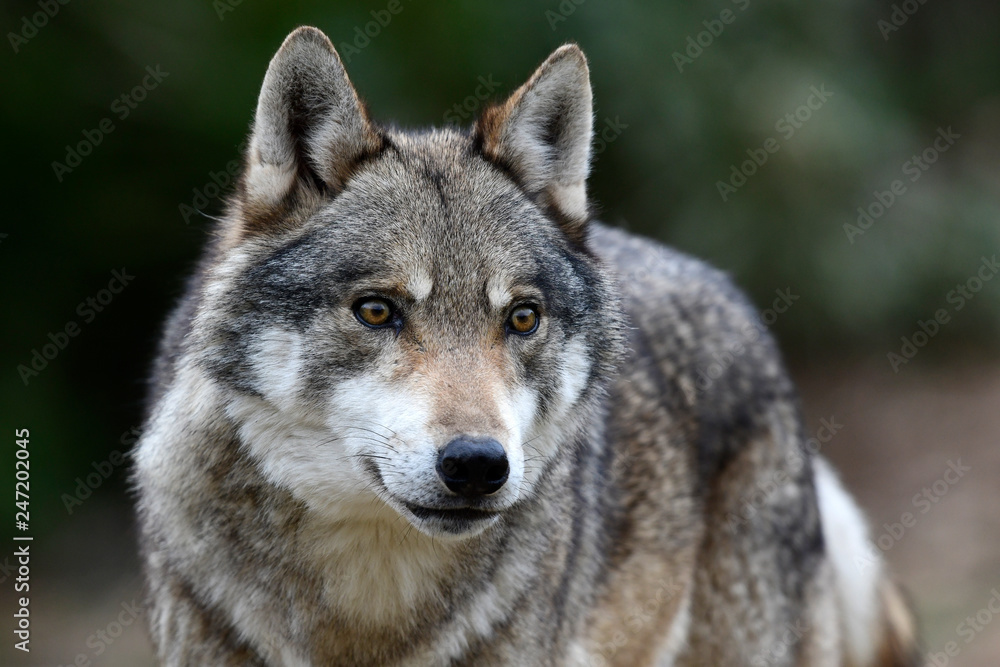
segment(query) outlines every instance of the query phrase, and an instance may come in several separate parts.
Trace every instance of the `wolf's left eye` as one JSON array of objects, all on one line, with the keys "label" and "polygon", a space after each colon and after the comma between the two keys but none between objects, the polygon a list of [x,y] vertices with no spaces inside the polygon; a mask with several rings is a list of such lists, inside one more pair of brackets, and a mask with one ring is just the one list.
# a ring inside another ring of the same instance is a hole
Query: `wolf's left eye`
[{"label": "wolf's left eye", "polygon": [[357,317],[362,323],[372,327],[382,327],[391,323],[393,311],[392,307],[386,300],[371,298],[369,299],[364,299],[355,304],[354,311]]},{"label": "wolf's left eye", "polygon": [[511,313],[508,319],[508,328],[514,333],[521,335],[527,335],[532,333],[537,329],[539,317],[537,311],[534,306],[527,305],[523,305],[514,309]]}]

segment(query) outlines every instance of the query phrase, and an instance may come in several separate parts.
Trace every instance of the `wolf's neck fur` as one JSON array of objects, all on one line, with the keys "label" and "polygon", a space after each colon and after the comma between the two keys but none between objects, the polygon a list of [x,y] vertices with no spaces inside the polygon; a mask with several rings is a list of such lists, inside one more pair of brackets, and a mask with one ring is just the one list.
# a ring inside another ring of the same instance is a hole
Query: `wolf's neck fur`
[{"label": "wolf's neck fur", "polygon": [[350,616],[369,626],[397,625],[418,611],[428,611],[429,603],[447,597],[444,589],[452,578],[459,555],[470,550],[469,545],[437,540],[418,531],[386,505],[382,505],[368,518],[353,517],[341,521],[307,520],[301,531],[301,549],[320,574],[324,585],[323,597],[338,614]]}]

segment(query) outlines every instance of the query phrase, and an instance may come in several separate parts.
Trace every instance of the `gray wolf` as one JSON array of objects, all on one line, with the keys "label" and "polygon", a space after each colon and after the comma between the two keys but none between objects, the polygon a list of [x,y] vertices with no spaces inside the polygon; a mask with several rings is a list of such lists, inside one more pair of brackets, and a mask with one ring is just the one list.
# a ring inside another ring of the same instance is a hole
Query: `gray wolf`
[{"label": "gray wolf", "polygon": [[[266,71],[239,185],[181,304],[169,321],[153,376],[148,419],[135,454],[135,481],[153,641],[164,665],[912,665],[913,621],[879,561],[870,559],[864,518],[827,464],[806,452],[796,396],[771,337],[756,328],[754,309],[723,274],[688,256],[592,221],[586,193],[592,134],[592,97],[586,58],[576,45],[559,47],[507,101],[486,109],[472,128],[402,131],[372,121],[328,38],[315,28],[299,28],[288,37]],[[710,378],[703,370],[728,353],[730,361]]]}]

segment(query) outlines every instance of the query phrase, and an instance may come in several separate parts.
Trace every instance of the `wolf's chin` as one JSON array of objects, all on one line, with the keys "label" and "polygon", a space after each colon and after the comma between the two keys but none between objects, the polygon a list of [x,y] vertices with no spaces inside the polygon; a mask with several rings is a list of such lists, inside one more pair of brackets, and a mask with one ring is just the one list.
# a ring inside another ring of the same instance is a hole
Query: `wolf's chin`
[{"label": "wolf's chin", "polygon": [[424,534],[434,538],[455,539],[462,539],[476,536],[499,522],[501,518],[500,512],[487,512],[476,510],[437,510],[415,506],[411,509],[404,506],[403,516],[416,528]]}]

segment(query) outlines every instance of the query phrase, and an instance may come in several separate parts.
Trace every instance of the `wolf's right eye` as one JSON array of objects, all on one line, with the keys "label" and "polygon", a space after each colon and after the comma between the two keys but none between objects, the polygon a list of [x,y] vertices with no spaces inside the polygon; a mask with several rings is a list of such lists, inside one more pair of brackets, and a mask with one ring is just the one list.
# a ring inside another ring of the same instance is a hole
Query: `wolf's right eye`
[{"label": "wolf's right eye", "polygon": [[391,324],[393,311],[391,306],[386,300],[370,298],[361,300],[355,304],[354,311],[357,318],[364,324],[371,327],[383,327]]}]

